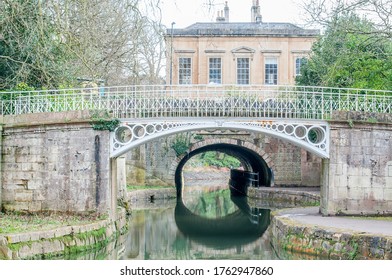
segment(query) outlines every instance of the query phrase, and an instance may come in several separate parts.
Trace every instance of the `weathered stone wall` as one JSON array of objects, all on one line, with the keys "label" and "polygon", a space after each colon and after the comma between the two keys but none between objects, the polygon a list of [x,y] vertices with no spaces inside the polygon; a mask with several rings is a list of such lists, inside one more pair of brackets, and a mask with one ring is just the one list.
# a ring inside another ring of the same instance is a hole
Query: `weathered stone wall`
[{"label": "weathered stone wall", "polygon": [[117,214],[115,220],[109,219],[100,221],[84,225],[77,225],[64,227],[51,230],[22,233],[12,234],[0,234],[0,260],[5,259],[11,260],[30,259],[46,259],[62,257],[65,258],[71,256],[75,258],[78,253],[84,253],[82,256],[99,249],[103,255],[109,259],[118,259],[118,252],[114,251],[115,247],[120,248],[117,242],[112,242],[128,228],[125,210],[121,209]]},{"label": "weathered stone wall", "polygon": [[250,187],[248,190],[248,201],[251,206],[257,208],[266,208],[265,206],[272,203],[274,205],[283,206],[279,208],[289,208],[295,206],[315,206],[320,204],[320,199],[319,188],[292,188],[288,189],[280,188],[259,188]]},{"label": "weathered stone wall", "polygon": [[170,146],[174,137],[167,137],[146,144],[133,149],[126,154],[127,185],[138,186],[174,186],[174,179],[173,175],[168,173],[172,164],[176,157],[174,150]]},{"label": "weathered stone wall", "polygon": [[[212,133],[204,132],[194,132],[191,138],[191,144],[196,144],[199,140],[194,139],[195,135],[203,137],[203,141],[210,139],[218,140],[222,138],[222,143],[226,142],[233,139],[247,142],[264,151],[273,164],[273,168],[275,179],[275,186],[320,186],[321,159],[304,150],[297,147],[291,144],[278,139],[260,134],[238,132],[240,133],[220,132],[216,131]],[[174,179],[171,170],[178,160],[172,146],[178,136],[175,135],[151,142],[132,150],[126,154],[127,162],[127,185],[174,185]]]},{"label": "weathered stone wall", "polygon": [[372,118],[370,122],[357,121],[350,119],[346,121],[330,121],[331,135],[330,159],[324,161],[323,168],[323,180],[321,209],[323,214],[327,215],[348,214],[362,215],[369,214],[392,215],[392,124],[384,123],[377,123],[377,120]]},{"label": "weathered stone wall", "polygon": [[109,137],[109,131],[94,131],[88,121],[90,115],[85,112],[69,112],[65,113],[35,114],[19,116],[4,116],[2,155],[2,206],[5,211],[27,211],[31,212],[40,211],[95,212],[105,213],[111,208],[110,202]]},{"label": "weathered stone wall", "polygon": [[[308,224],[301,224],[285,216],[280,216],[275,212],[272,219],[270,227],[272,231],[272,243],[276,251],[281,259],[296,259],[296,254],[300,252],[301,258],[305,258],[306,254],[313,256],[317,256],[321,259],[329,259],[364,260],[368,259],[383,260],[392,260],[392,255],[391,246],[392,242],[392,238],[387,236],[381,236],[356,232],[347,232],[347,230],[332,229],[312,226]],[[314,257],[309,258],[314,260]]]}]

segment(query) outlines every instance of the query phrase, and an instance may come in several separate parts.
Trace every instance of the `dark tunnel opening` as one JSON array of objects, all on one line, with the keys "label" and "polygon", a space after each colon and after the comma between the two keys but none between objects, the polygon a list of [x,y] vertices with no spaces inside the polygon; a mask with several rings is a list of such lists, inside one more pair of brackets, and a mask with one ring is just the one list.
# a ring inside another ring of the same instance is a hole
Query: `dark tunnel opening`
[{"label": "dark tunnel opening", "polygon": [[183,179],[182,173],[185,165],[191,158],[199,154],[211,151],[215,151],[227,154],[238,159],[242,164],[246,170],[259,174],[258,186],[270,187],[272,182],[272,172],[268,165],[262,157],[254,151],[250,149],[245,147],[232,144],[222,143],[217,143],[195,149],[185,156],[179,163],[176,169],[175,176],[175,182],[177,190],[177,197],[182,197]]}]

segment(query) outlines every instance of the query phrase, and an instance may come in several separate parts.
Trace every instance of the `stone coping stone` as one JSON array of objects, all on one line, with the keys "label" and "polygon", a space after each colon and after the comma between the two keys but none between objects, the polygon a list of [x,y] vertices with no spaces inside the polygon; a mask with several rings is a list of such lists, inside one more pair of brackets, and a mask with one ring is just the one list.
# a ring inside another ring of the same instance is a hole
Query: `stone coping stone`
[{"label": "stone coping stone", "polygon": [[75,233],[80,233],[92,231],[100,229],[100,228],[109,226],[112,222],[111,218],[106,220],[99,221],[92,223],[83,225],[67,226],[61,227],[54,229],[39,231],[27,232],[11,234],[0,234],[0,245],[4,245],[17,243],[22,242],[32,242],[47,239],[56,238],[68,235]]},{"label": "stone coping stone", "polygon": [[[356,259],[367,259],[392,260],[392,236],[388,234],[374,233],[351,229],[349,225],[345,228],[334,227],[334,223],[329,226],[302,222],[296,219],[295,208],[290,209],[283,209],[272,212],[272,220],[271,224],[274,234],[280,232],[278,236],[274,236],[280,241],[284,239],[284,235],[298,233],[298,237],[303,241],[299,243],[306,244],[312,243],[313,250],[316,249],[325,253],[328,249],[334,251],[331,255],[334,259],[338,259],[347,254],[344,249],[345,245],[351,241],[355,241],[359,244]],[[308,249],[296,245],[296,247],[291,249],[297,252],[309,253]],[[302,216],[301,209],[310,209],[315,207],[302,207],[297,215]],[[286,214],[288,210],[291,214]],[[320,219],[324,217],[320,216]]]}]

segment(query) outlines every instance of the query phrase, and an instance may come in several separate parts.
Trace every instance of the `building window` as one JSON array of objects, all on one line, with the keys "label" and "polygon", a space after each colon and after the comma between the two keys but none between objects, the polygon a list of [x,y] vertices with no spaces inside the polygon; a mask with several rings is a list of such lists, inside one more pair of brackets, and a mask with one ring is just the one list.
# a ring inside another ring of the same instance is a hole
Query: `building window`
[{"label": "building window", "polygon": [[191,74],[191,58],[179,58],[179,84],[190,84],[192,83]]},{"label": "building window", "polygon": [[237,58],[237,84],[244,85],[249,84],[250,82],[250,69],[249,58]]},{"label": "building window", "polygon": [[222,67],[221,58],[209,58],[209,83],[216,84],[221,84],[222,82]]},{"label": "building window", "polygon": [[277,58],[266,58],[265,61],[265,84],[270,85],[277,85],[278,79],[278,69]]},{"label": "building window", "polygon": [[295,76],[297,76],[301,75],[301,68],[305,63],[306,65],[307,59],[303,57],[298,57],[300,58],[296,58],[295,63]]}]

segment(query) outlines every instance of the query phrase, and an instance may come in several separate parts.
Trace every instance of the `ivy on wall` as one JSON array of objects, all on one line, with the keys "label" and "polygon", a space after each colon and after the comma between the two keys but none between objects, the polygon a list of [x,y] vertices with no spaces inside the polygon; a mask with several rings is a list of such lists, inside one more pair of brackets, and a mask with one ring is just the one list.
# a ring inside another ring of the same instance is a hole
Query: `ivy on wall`
[{"label": "ivy on wall", "polygon": [[121,120],[114,118],[113,119],[107,111],[97,111],[92,114],[91,118],[92,120],[90,124],[91,124],[94,130],[99,130],[104,131],[102,130],[107,130],[111,132],[115,130],[119,125]]},{"label": "ivy on wall", "polygon": [[178,134],[175,139],[171,146],[171,147],[175,152],[177,157],[181,155],[185,154],[190,147],[191,143],[191,134],[187,133],[185,134]]}]

